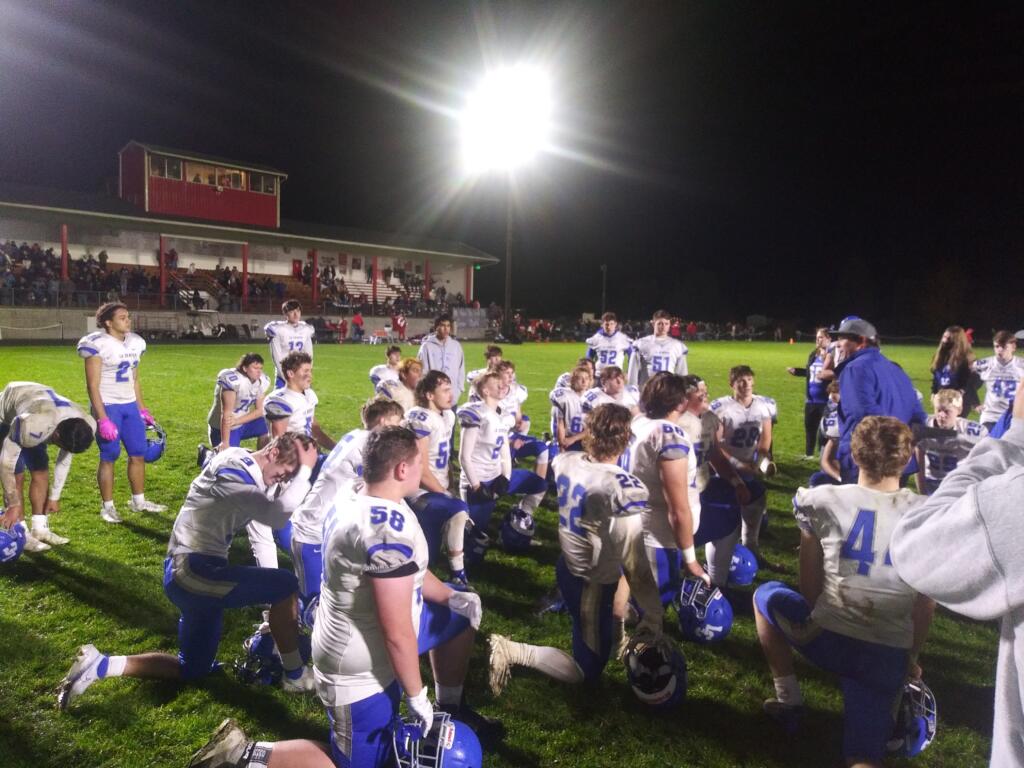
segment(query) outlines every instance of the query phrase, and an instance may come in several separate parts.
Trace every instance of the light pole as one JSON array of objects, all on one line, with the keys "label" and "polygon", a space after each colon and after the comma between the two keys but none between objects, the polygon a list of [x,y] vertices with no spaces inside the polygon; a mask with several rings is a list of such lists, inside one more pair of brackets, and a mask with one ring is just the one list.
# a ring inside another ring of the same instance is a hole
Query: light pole
[{"label": "light pole", "polygon": [[548,144],[551,118],[551,101],[547,76],[537,68],[523,64],[493,70],[486,74],[470,96],[461,117],[463,165],[467,174],[478,175],[496,170],[506,173],[504,329],[507,336],[512,330],[512,268],[515,198],[514,171],[532,160]]}]

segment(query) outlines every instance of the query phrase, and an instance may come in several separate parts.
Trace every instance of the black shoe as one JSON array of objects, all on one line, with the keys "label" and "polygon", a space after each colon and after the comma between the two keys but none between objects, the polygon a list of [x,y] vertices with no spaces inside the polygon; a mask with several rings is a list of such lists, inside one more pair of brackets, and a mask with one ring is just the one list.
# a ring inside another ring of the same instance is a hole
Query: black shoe
[{"label": "black shoe", "polygon": [[491,718],[477,712],[464,703],[456,711],[450,712],[452,718],[468,725],[475,733],[485,748],[503,739],[505,734],[505,727],[501,721],[496,718]]},{"label": "black shoe", "polygon": [[212,450],[200,443],[197,447],[196,463],[199,468],[203,468],[209,459]]}]

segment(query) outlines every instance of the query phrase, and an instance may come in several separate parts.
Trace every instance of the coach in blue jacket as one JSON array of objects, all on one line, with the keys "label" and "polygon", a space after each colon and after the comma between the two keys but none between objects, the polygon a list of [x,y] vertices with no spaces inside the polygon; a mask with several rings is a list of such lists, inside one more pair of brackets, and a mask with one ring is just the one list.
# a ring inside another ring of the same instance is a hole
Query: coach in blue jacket
[{"label": "coach in blue jacket", "polygon": [[850,442],[854,429],[864,417],[871,415],[889,416],[897,418],[909,425],[925,422],[926,416],[909,377],[898,365],[884,357],[879,349],[877,331],[871,323],[856,316],[849,316],[841,322],[836,332],[843,360],[835,369],[839,380],[840,392],[839,414],[841,435],[837,455],[844,483],[857,483],[858,469],[851,456]]}]

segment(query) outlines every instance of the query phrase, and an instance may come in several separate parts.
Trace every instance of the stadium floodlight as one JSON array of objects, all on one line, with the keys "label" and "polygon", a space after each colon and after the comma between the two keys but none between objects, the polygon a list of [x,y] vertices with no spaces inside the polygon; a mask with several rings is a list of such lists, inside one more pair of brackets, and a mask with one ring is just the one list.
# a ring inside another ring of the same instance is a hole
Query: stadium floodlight
[{"label": "stadium floodlight", "polygon": [[541,69],[527,64],[519,64],[489,71],[470,95],[461,116],[461,135],[464,168],[471,173],[480,173],[492,170],[510,171],[529,161],[548,145],[551,126],[551,96],[548,76]]},{"label": "stadium floodlight", "polygon": [[512,172],[527,163],[548,146],[551,127],[552,102],[548,77],[542,69],[526,64],[518,64],[489,71],[470,95],[460,118],[463,170],[472,175],[498,170],[508,174],[507,185],[504,324],[506,336],[513,333],[511,293],[514,208]]}]

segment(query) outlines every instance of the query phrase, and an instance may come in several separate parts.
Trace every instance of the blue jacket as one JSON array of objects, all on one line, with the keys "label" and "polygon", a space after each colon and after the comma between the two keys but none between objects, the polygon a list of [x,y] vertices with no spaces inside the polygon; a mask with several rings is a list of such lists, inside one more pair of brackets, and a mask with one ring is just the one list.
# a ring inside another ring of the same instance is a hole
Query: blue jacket
[{"label": "blue jacket", "polygon": [[878,347],[866,347],[852,355],[835,368],[839,379],[840,395],[839,413],[841,434],[837,457],[841,465],[852,464],[850,456],[850,442],[854,429],[864,417],[871,415],[892,416],[908,424],[925,423],[926,416],[909,377],[900,367],[882,355]]}]

